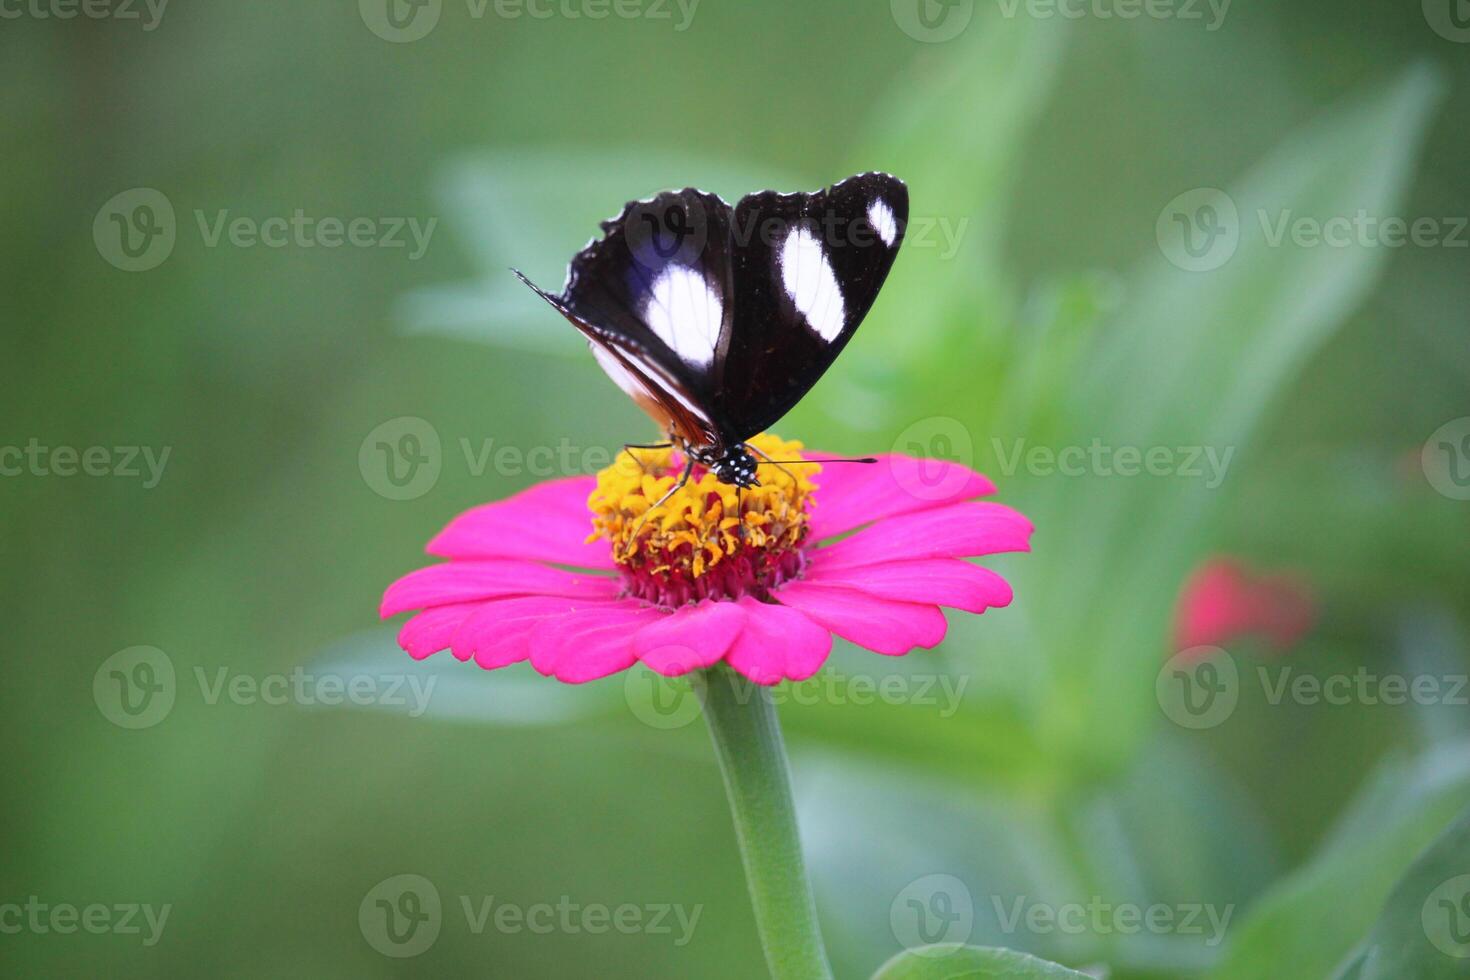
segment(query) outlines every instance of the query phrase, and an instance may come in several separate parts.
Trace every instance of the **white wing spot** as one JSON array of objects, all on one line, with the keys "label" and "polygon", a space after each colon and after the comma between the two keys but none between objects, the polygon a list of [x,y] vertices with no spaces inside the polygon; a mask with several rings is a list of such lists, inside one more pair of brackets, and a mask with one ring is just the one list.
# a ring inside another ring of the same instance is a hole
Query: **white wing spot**
[{"label": "white wing spot", "polygon": [[783,285],[789,297],[812,329],[824,340],[830,343],[840,335],[846,321],[845,305],[837,279],[824,249],[807,228],[799,227],[787,236],[782,246],[780,258]]},{"label": "white wing spot", "polygon": [[897,230],[896,220],[893,212],[886,202],[880,198],[873,201],[867,212],[870,223],[874,228],[886,246],[892,246],[896,238]]},{"label": "white wing spot", "polygon": [[723,318],[723,301],[699,271],[685,266],[671,265],[661,271],[653,283],[642,313],[645,321],[660,339],[685,362],[707,368],[713,361]]}]

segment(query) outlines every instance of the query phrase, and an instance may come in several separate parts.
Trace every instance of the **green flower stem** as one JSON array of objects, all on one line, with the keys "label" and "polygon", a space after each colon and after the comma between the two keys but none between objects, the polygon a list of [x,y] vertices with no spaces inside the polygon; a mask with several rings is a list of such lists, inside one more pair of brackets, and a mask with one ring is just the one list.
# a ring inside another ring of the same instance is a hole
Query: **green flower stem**
[{"label": "green flower stem", "polygon": [[752,683],[722,664],[694,674],[694,686],[703,699],[704,710],[724,778],[761,940],[772,980],[830,980],[832,975],[816,918],[815,905],[805,871],[791,791],[786,754],[776,712],[768,690]]}]

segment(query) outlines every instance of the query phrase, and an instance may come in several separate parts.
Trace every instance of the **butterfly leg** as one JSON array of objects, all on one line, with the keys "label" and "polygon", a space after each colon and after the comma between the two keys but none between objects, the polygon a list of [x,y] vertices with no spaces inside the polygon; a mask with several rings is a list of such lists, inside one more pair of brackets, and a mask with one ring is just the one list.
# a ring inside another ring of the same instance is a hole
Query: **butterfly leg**
[{"label": "butterfly leg", "polygon": [[646,474],[648,471],[642,460],[641,460],[629,450],[638,449],[642,449],[649,450],[671,448],[674,443],[668,442],[654,444],[624,444],[622,452],[628,455],[639,467]]},{"label": "butterfly leg", "polygon": [[654,504],[649,507],[639,519],[629,536],[629,550],[621,557],[626,558],[631,556],[633,547],[644,524],[652,514],[678,491],[686,485],[690,479],[695,461],[691,458],[686,464],[681,475],[676,481]]},{"label": "butterfly leg", "polygon": [[737,506],[735,516],[737,520],[737,537],[739,542],[743,547],[745,540],[743,517],[743,488],[737,484],[736,488],[737,496]]}]

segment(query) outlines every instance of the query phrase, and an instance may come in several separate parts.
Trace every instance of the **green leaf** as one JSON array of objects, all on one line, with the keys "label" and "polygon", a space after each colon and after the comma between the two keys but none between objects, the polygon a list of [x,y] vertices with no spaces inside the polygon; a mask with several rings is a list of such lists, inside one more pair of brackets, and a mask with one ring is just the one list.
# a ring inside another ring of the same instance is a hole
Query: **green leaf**
[{"label": "green leaf", "polygon": [[845,353],[843,370],[824,380],[805,400],[835,425],[880,430],[903,426],[918,408],[930,403],[941,386],[961,382],[975,390],[975,364],[985,365],[1000,379],[1000,358],[978,356],[980,351],[1008,342],[1014,303],[1004,264],[1005,223],[1027,134],[1041,117],[1057,76],[1068,31],[1065,21],[1032,18],[996,19],[974,24],[960,38],[922,54],[873,110],[844,170],[888,170],[906,181],[910,190],[910,221],[904,247],[861,336]]},{"label": "green leaf", "polygon": [[[1261,887],[1270,867],[1257,817],[1245,811],[1232,787],[1199,756],[1182,745],[1145,755],[1128,779],[1104,793],[1056,799],[1038,785],[1030,793],[971,778],[941,778],[920,761],[888,766],[871,755],[804,750],[794,757],[799,812],[825,933],[839,975],[849,975],[904,945],[930,939],[1013,947],[1056,960],[1078,963],[1106,962],[1119,973],[1176,976],[1197,974],[1217,962],[1234,910]],[[1079,931],[1027,926],[1030,908],[1084,905],[1098,898],[1139,907],[1208,904],[1214,908],[1180,931],[1103,929]],[[958,916],[943,933],[914,933],[903,906],[916,894],[943,892]]]},{"label": "green leaf", "polygon": [[1411,867],[1391,893],[1361,952],[1337,975],[1343,980],[1399,980],[1411,977],[1417,980],[1436,980],[1463,977],[1470,973],[1470,872],[1470,810],[1465,811]]},{"label": "green leaf", "polygon": [[1208,755],[1183,738],[1152,740],[1124,777],[1090,795],[1080,795],[1058,807],[1075,866],[1086,876],[1087,889],[1072,899],[1077,902],[1094,895],[1143,908],[1159,905],[1176,909],[1199,909],[1197,920],[1176,930],[1101,930],[1081,957],[1059,947],[1037,947],[1034,951],[1073,961],[1104,961],[1121,973],[1174,976],[1201,973],[1219,961],[1235,912],[1268,884],[1275,868],[1268,830],[1246,795]]},{"label": "green leaf", "polygon": [[[1226,263],[1207,271],[1184,271],[1156,253],[1136,274],[1121,308],[1089,357],[1049,443],[1053,449],[1073,446],[1198,447],[1239,456],[1247,452],[1264,417],[1306,361],[1363,300],[1390,254],[1386,248],[1298,248],[1288,239],[1273,244],[1265,228],[1285,215],[1395,214],[1411,179],[1429,114],[1441,90],[1434,72],[1417,67],[1302,130],[1227,192],[1239,214],[1239,245]],[[1082,477],[1028,480],[1033,495],[1017,502],[1038,527],[1034,553],[1018,574],[1016,608],[1030,614],[1050,669],[1033,668],[1049,743],[1093,766],[1117,766],[1159,718],[1150,683],[1163,651],[1172,603],[1184,575],[1202,556],[1230,482],[1215,486],[1181,476],[1120,478],[1095,468]],[[1051,603],[1041,616],[1026,606],[1028,596],[1096,597],[1095,601]]]},{"label": "green leaf", "polygon": [[1354,950],[1403,869],[1470,800],[1470,742],[1445,743],[1412,763],[1390,763],[1372,779],[1321,851],[1309,864],[1283,879],[1257,901],[1235,931],[1220,967],[1210,975],[1213,980],[1277,980],[1282,977],[1325,977]]},{"label": "green leaf", "polygon": [[[1100,948],[1093,937],[1062,934],[1035,935],[1013,923],[1007,928],[998,912],[1020,897],[1034,904],[1053,905],[1091,895],[1090,887],[1073,873],[1067,852],[1042,801],[1015,797],[974,780],[948,779],[849,754],[798,749],[793,759],[799,818],[825,934],[838,976],[851,976],[906,945],[932,938],[995,945],[1035,944],[1045,954],[1080,959]],[[936,935],[904,933],[894,918],[903,897],[924,881],[946,892],[953,906],[968,910],[952,931]]]},{"label": "green leaf", "polygon": [[873,976],[873,980],[963,980],[989,978],[997,980],[1090,980],[1087,975],[1021,952],[995,947],[968,946],[957,944],[937,944],[904,951],[886,962]]}]

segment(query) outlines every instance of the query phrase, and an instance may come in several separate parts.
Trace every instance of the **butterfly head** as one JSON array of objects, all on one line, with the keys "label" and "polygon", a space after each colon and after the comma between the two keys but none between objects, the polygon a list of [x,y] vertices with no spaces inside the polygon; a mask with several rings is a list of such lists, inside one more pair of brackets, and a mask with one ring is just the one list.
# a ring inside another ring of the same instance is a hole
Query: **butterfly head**
[{"label": "butterfly head", "polygon": [[737,445],[728,449],[721,455],[700,460],[719,481],[742,488],[761,486],[756,476],[757,460],[742,446]]}]

